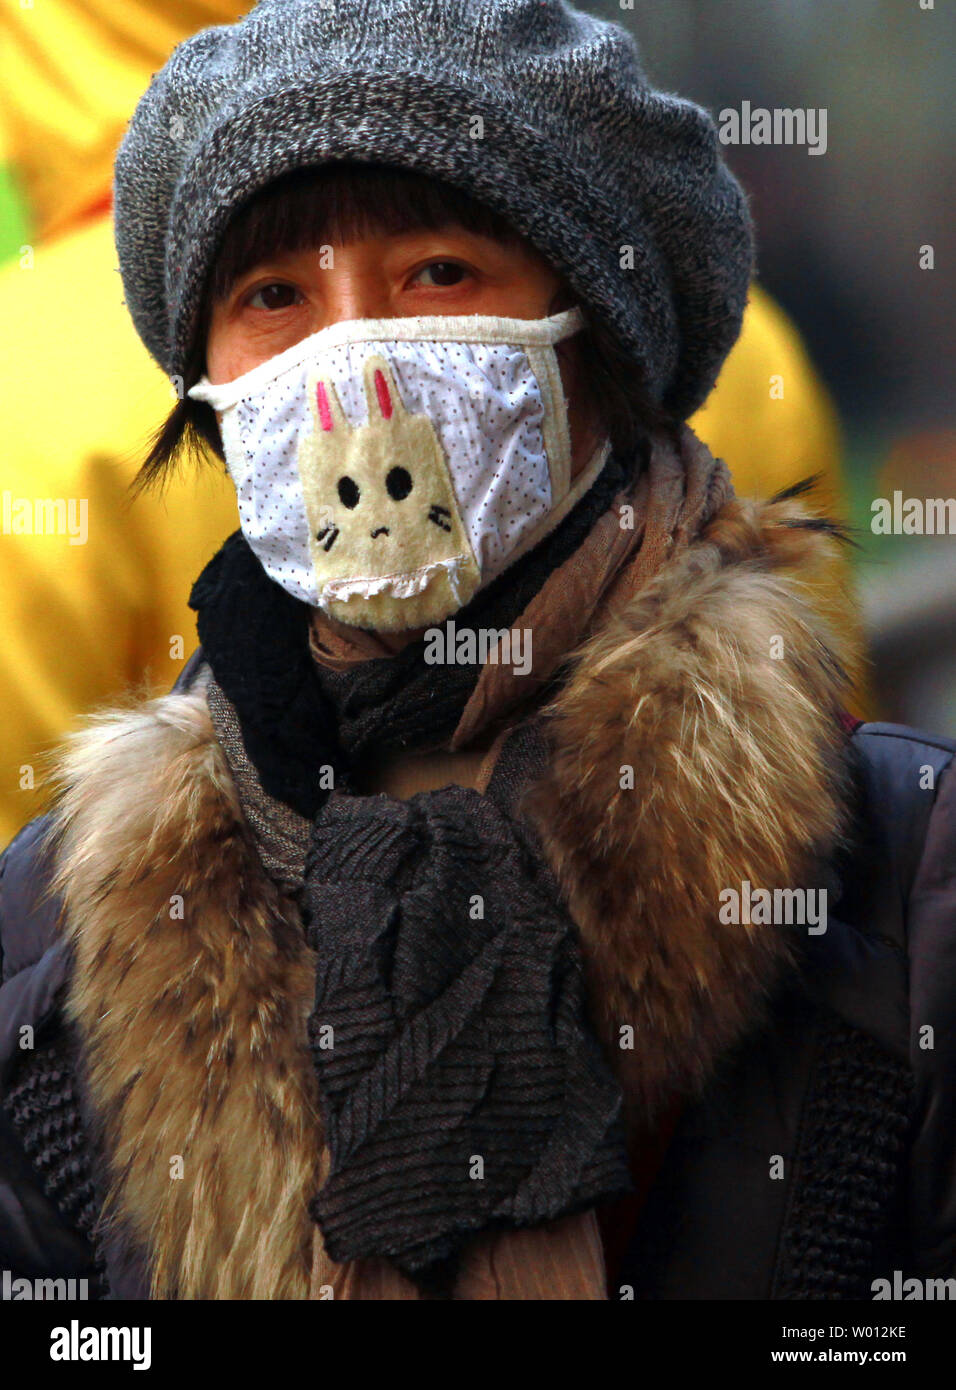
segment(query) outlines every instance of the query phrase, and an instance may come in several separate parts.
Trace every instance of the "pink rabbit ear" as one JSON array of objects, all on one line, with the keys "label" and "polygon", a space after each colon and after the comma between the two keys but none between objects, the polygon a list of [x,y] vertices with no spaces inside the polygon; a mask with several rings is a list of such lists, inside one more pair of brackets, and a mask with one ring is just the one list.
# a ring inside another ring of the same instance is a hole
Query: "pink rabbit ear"
[{"label": "pink rabbit ear", "polygon": [[384,420],[392,417],[393,407],[388,386],[383,373],[379,368],[374,371],[374,382],[380,410]]},{"label": "pink rabbit ear", "polygon": [[333,428],[332,414],[324,383],[319,381],[316,386],[316,393],[318,413],[321,426],[324,432],[331,432]]}]

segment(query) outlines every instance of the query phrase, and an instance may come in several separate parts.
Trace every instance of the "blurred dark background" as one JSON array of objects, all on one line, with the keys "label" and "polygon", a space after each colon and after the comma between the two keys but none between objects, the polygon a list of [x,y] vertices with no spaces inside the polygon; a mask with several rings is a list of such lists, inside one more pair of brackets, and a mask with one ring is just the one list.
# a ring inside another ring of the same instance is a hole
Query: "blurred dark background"
[{"label": "blurred dark background", "polygon": [[[874,690],[884,714],[956,734],[956,535],[873,535],[871,502],[900,488],[906,497],[956,497],[956,432],[953,335],[956,238],[953,165],[954,7],[943,0],[924,10],[918,0],[635,0],[594,0],[586,7],[635,30],[653,81],[703,104],[716,116],[725,108],[826,108],[827,152],[815,156],[799,145],[725,146],[725,155],[750,195],[759,238],[759,279],[795,320],[841,414],[853,522],[860,528],[857,573],[871,644]],[[936,269],[920,269],[920,247],[932,246]]]}]

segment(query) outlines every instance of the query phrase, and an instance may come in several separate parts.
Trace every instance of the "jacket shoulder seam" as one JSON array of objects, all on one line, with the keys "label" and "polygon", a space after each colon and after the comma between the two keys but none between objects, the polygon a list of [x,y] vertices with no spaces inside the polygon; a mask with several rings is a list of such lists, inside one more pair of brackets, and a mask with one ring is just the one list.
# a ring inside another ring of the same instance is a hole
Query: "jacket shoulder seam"
[{"label": "jacket shoulder seam", "polygon": [[902,725],[875,723],[865,723],[858,726],[851,735],[854,739],[862,736],[882,738],[927,746],[949,754],[951,760],[956,754],[956,741],[941,735],[932,735],[917,729]]}]

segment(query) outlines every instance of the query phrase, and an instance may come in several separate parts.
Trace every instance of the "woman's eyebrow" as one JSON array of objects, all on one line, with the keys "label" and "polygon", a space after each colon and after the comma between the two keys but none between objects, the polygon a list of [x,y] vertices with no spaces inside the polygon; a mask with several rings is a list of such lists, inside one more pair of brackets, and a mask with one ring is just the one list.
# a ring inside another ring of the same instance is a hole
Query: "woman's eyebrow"
[{"label": "woman's eyebrow", "polygon": [[225,277],[221,274],[214,278],[214,297],[217,302],[222,302],[242,290],[245,284],[260,274],[273,272],[278,276],[289,273],[289,261],[303,253],[299,251],[277,252],[268,258],[258,259],[246,265],[233,269]]},{"label": "woman's eyebrow", "polygon": [[[502,243],[492,236],[474,231],[459,223],[450,222],[437,227],[418,226],[391,232],[386,230],[369,233],[367,237],[349,240],[377,239],[388,243],[390,249],[397,253],[417,242],[439,242],[443,240],[457,240],[489,253],[503,248]],[[216,297],[220,302],[242,291],[244,284],[260,274],[272,272],[278,275],[292,273],[297,262],[320,251],[331,244],[333,248],[340,243],[319,240],[308,246],[282,250],[231,272],[227,280],[216,280]]]}]

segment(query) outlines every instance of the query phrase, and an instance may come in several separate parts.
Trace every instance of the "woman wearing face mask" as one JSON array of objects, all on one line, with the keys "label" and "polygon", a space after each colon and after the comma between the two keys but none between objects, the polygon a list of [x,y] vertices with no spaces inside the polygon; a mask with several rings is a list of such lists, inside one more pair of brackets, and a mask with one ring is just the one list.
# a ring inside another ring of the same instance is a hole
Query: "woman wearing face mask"
[{"label": "woman wearing face mask", "polygon": [[58,799],[6,852],[3,885],[2,1262],[22,1276],[95,1274],[97,1291],[118,1297],[570,1299],[616,1297],[869,1297],[876,1278],[946,1274],[953,1233],[951,975],[937,963],[952,953],[952,743],[847,715],[848,650],[839,614],[816,611],[807,582],[838,545],[839,528],[805,510],[794,491],[762,506],[735,498],[728,473],[682,424],[708,393],[738,330],[752,268],[751,223],[704,112],[648,88],[627,33],[557,3],[444,1],[420,16],[403,6],[263,0],[245,20],[182,44],[142,99],[116,163],[117,242],[128,305],[145,344],[185,390],[143,469],[149,483],[199,434],[219,450],[237,490],[242,527],[207,565],[191,593],[201,644],[170,696],[91,719],[57,758]]}]

